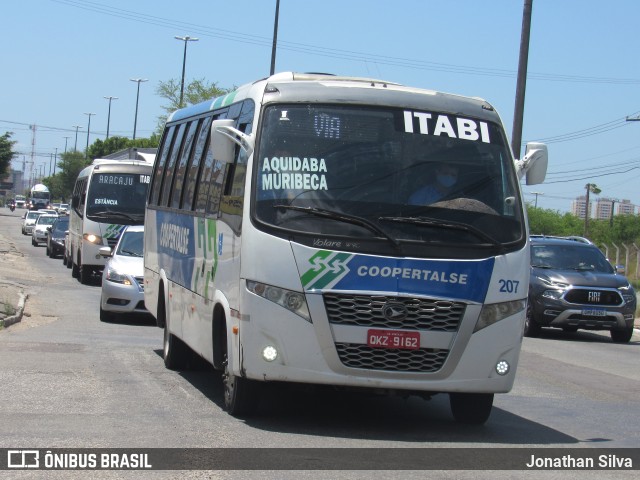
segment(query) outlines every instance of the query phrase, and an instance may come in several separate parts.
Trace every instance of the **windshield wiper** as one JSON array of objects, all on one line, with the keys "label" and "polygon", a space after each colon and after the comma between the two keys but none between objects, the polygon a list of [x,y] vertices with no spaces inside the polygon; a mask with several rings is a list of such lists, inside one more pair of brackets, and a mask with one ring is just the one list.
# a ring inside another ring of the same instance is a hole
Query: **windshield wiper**
[{"label": "windshield wiper", "polygon": [[504,251],[504,246],[502,245],[496,240],[475,227],[465,224],[450,221],[446,222],[427,217],[379,217],[378,220],[398,223],[402,223],[432,227],[453,230],[457,230],[471,233],[484,240],[490,243],[494,246],[498,248],[500,252]]},{"label": "windshield wiper", "polygon": [[124,218],[128,219],[132,221],[137,221],[144,216],[141,214],[129,214],[124,212],[108,211],[102,211],[100,212],[87,214],[89,215],[87,216],[102,219],[106,219],[112,217],[117,217]]},{"label": "windshield wiper", "polygon": [[272,207],[291,210],[306,213],[320,217],[336,220],[364,227],[370,231],[378,234],[387,239],[399,251],[400,249],[400,243],[378,226],[366,219],[358,216],[336,212],[329,210],[322,209],[311,207],[302,207],[290,205],[279,204]]},{"label": "windshield wiper", "polygon": [[137,252],[132,251],[124,249],[123,248],[122,253],[124,253],[134,257],[143,257],[143,255]]}]

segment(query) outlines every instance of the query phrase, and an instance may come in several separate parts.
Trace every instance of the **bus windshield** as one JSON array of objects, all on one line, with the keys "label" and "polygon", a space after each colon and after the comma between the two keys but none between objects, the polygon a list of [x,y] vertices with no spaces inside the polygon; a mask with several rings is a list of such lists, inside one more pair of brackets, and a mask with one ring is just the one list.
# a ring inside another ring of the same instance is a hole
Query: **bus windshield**
[{"label": "bus windshield", "polygon": [[95,173],[90,184],[86,201],[86,212],[89,219],[100,222],[111,222],[121,224],[128,224],[138,221],[144,217],[144,213],[148,184],[148,176],[131,173],[110,173]]},{"label": "bus windshield", "polygon": [[295,235],[346,236],[358,241],[377,239],[395,249],[399,245],[457,245],[461,247],[496,248],[515,247],[525,241],[525,228],[513,163],[503,131],[499,125],[476,119],[435,112],[423,112],[394,108],[323,105],[274,105],[266,108],[254,160],[255,203],[253,211],[258,225],[284,237]]}]

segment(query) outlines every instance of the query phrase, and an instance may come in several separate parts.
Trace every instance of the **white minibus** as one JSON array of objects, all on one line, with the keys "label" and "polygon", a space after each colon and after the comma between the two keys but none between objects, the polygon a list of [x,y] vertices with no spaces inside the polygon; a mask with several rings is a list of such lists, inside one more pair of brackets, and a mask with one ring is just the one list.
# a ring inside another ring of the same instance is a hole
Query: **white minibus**
[{"label": "white minibus", "polygon": [[403,86],[385,81],[318,74],[280,73],[241,87],[227,95],[174,112],[167,120],[154,168],[145,219],[145,304],[164,331],[164,363],[171,369],[187,368],[194,352],[223,372],[225,409],[234,416],[255,412],[264,382],[287,382],[423,396],[448,393],[454,418],[462,423],[484,423],[490,414],[494,395],[512,389],[521,346],[529,280],[529,246],[527,220],[519,182],[524,175],[530,185],[544,181],[548,152],[543,144],[529,144],[524,158],[515,161],[500,119],[493,106],[484,100]]}]

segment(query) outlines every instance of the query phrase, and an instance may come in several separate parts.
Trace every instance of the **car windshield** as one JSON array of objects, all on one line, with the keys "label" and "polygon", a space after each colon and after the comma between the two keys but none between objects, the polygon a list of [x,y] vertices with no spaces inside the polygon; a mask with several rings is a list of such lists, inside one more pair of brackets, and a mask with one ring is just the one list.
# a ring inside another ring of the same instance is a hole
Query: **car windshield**
[{"label": "car windshield", "polygon": [[36,222],[37,225],[51,225],[56,221],[58,217],[54,216],[46,215],[40,215]]},{"label": "car windshield", "polygon": [[37,219],[41,214],[42,213],[34,212],[28,212],[26,218],[29,219]]},{"label": "car windshield", "polygon": [[614,273],[614,269],[602,253],[597,247],[593,246],[557,245],[532,245],[531,250],[531,264],[533,267],[550,269],[565,270],[590,271],[602,273]]},{"label": "car windshield", "polygon": [[[513,164],[503,132],[497,124],[434,112],[413,114],[402,109],[327,105],[277,105],[266,108],[259,144],[254,155],[254,213],[258,223],[287,238],[291,233],[349,237],[355,242],[371,241],[380,242],[397,251],[410,244],[413,249],[455,244],[461,251],[470,247],[499,248],[524,241],[524,225]],[[434,187],[436,178],[443,182]]]},{"label": "car windshield", "polygon": [[55,223],[53,227],[53,231],[59,234],[63,234],[67,229],[68,231],[69,222],[68,217],[63,218],[65,219],[58,219]]},{"label": "car windshield", "polygon": [[143,255],[143,238],[144,232],[140,231],[125,231],[121,239],[116,254],[125,256],[142,257]]}]

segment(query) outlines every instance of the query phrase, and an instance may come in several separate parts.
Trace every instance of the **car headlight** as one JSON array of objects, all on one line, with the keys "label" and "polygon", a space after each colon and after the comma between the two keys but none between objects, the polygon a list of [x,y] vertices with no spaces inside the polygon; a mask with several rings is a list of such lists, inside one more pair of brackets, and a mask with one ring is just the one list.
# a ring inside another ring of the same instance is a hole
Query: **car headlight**
[{"label": "car headlight", "polygon": [[90,234],[86,233],[83,235],[83,239],[91,243],[99,245],[102,245],[102,237],[94,234]]},{"label": "car headlight", "polygon": [[119,272],[115,269],[107,265],[106,279],[113,282],[122,284],[127,285],[132,285],[132,282],[126,274]]},{"label": "car headlight", "polygon": [[499,321],[504,319],[524,310],[526,305],[526,300],[524,299],[493,304],[488,304],[483,306],[478,320],[474,329],[474,333],[498,322]]},{"label": "car headlight", "polygon": [[626,303],[631,303],[636,301],[636,295],[634,290],[630,283],[626,285],[618,288],[619,291],[623,298]]},{"label": "car headlight", "polygon": [[248,280],[246,283],[249,291],[281,306],[310,322],[310,315],[304,294],[297,292],[273,286],[258,282]]},{"label": "car headlight", "polygon": [[548,298],[556,300],[560,300],[565,292],[564,290],[547,290],[542,293],[542,296]]}]

